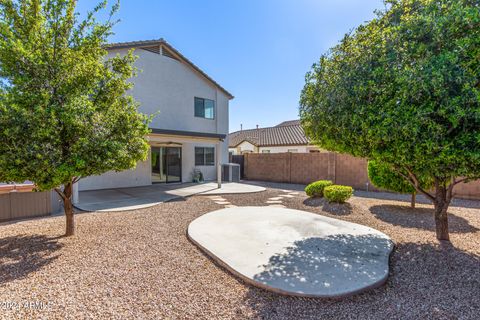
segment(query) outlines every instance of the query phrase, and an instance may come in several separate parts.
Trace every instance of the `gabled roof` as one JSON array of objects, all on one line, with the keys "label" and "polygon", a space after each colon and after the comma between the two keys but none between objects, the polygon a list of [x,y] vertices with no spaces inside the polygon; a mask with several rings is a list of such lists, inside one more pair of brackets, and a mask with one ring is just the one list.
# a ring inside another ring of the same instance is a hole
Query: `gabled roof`
[{"label": "gabled roof", "polygon": [[235,97],[215,81],[198,67],[194,63],[189,60],[173,47],[162,38],[154,40],[136,41],[126,42],[112,43],[106,46],[107,49],[118,49],[139,48],[143,49],[164,55],[178,60],[190,66],[193,70],[197,72],[208,81],[227,95],[229,99],[233,99]]},{"label": "gabled roof", "polygon": [[283,122],[277,126],[264,128],[244,130],[231,133],[228,135],[229,143],[229,147],[236,147],[242,142],[246,141],[258,147],[271,146],[303,145],[308,145],[309,141],[305,135],[305,134],[299,120],[292,120]]}]

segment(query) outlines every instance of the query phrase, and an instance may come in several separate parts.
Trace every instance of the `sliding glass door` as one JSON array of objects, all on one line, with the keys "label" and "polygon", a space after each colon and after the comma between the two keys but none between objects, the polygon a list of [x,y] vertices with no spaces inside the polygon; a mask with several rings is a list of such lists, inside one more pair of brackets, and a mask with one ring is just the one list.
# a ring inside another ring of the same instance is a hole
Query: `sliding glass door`
[{"label": "sliding glass door", "polygon": [[181,182],[181,147],[151,147],[151,151],[152,183],[162,183],[177,182]]}]

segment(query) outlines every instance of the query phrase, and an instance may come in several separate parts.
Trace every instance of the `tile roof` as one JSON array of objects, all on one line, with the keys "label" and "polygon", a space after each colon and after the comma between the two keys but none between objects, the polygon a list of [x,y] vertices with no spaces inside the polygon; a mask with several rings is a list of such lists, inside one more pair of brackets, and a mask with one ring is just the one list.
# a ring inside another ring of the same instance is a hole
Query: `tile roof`
[{"label": "tile roof", "polygon": [[247,141],[254,145],[259,147],[266,146],[300,145],[308,145],[309,141],[305,135],[305,134],[299,120],[292,120],[290,121],[286,121],[276,126],[256,129],[243,130],[234,132],[228,135],[229,143],[229,147],[235,147],[244,141]]},{"label": "tile roof", "polygon": [[159,39],[139,41],[121,42],[108,44],[105,48],[110,49],[136,48],[149,47],[157,45],[162,45],[166,47],[176,55],[185,63],[191,67],[200,74],[226,94],[232,100],[234,96],[210,77],[197,66],[189,60],[162,38]]},{"label": "tile roof", "polygon": [[276,127],[286,126],[295,125],[299,125],[301,124],[300,120],[288,120],[290,121],[285,121],[275,126]]}]

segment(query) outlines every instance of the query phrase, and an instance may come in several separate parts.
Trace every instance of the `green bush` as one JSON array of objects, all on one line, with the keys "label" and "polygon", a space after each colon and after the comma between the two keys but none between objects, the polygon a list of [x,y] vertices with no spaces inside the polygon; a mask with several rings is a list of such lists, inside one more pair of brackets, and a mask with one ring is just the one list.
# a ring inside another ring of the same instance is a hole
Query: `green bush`
[{"label": "green bush", "polygon": [[333,185],[332,181],[326,180],[318,180],[320,181],[313,182],[306,186],[305,190],[306,194],[310,197],[323,197],[323,194],[324,188]]},{"label": "green bush", "polygon": [[324,188],[323,192],[326,199],[330,202],[344,203],[347,200],[352,196],[353,192],[353,188],[349,186],[336,185],[332,185],[325,188]]},{"label": "green bush", "polygon": [[414,193],[415,191],[414,187],[404,178],[400,174],[396,172],[387,164],[378,161],[370,160],[368,163],[368,176],[370,180],[374,186],[381,189],[385,189],[390,191],[404,193]]}]

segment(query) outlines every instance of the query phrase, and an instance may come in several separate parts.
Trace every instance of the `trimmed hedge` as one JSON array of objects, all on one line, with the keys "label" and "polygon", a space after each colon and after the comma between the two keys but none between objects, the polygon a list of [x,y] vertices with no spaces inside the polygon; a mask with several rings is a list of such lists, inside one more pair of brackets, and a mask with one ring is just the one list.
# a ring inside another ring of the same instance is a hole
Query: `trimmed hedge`
[{"label": "trimmed hedge", "polygon": [[305,190],[306,194],[310,197],[323,197],[324,188],[333,185],[332,181],[328,180],[318,180],[320,181],[313,182],[306,186]]},{"label": "trimmed hedge", "polygon": [[324,188],[323,192],[326,199],[330,202],[344,203],[347,200],[352,196],[353,192],[353,188],[349,186],[337,185],[334,185]]}]

